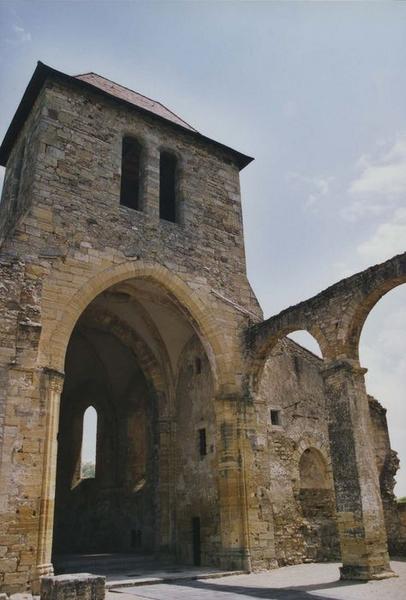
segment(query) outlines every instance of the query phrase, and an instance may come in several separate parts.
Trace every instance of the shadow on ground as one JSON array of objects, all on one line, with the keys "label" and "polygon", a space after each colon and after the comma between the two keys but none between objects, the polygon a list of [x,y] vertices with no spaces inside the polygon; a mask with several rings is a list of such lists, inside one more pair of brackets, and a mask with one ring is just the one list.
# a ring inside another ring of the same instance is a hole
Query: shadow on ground
[{"label": "shadow on ground", "polygon": [[[201,581],[177,581],[171,582],[171,586],[175,587],[188,588],[215,593],[238,594],[247,597],[268,599],[269,600],[308,600],[316,598],[311,592],[319,590],[325,590],[331,588],[339,588],[357,585],[363,586],[365,582],[343,581],[339,580],[322,584],[319,584],[283,587],[284,588],[254,587],[222,584],[218,584]],[[324,595],[323,600],[335,600],[337,599]]]}]

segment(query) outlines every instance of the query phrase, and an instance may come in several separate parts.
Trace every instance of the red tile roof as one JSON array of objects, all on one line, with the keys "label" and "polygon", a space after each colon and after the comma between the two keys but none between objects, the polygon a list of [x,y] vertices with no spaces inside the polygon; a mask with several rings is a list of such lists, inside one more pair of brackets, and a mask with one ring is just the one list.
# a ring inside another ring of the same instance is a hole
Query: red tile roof
[{"label": "red tile roof", "polygon": [[75,76],[75,78],[88,83],[115,97],[130,103],[138,107],[148,111],[190,130],[195,132],[198,131],[162,104],[139,93],[129,89],[93,72]]}]

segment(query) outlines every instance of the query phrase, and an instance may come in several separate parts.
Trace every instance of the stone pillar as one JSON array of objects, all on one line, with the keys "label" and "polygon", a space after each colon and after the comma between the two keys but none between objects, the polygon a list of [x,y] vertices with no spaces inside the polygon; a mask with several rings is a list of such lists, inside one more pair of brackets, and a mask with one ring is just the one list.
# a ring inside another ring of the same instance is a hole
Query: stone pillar
[{"label": "stone pillar", "polygon": [[142,173],[142,188],[141,192],[143,207],[143,211],[151,217],[154,221],[159,222],[159,216],[159,152],[158,148],[150,144],[144,151]]},{"label": "stone pillar", "polygon": [[216,407],[218,431],[217,455],[218,463],[218,475],[220,515],[222,550],[220,567],[228,569],[239,569],[250,570],[250,560],[248,544],[246,509],[246,501],[242,468],[242,460],[238,440],[237,398],[228,398],[221,397],[216,400]]},{"label": "stone pillar", "polygon": [[368,402],[364,381],[365,370],[360,367],[358,362],[346,359],[332,362],[323,371],[325,383],[329,428],[330,445],[337,506],[337,520],[342,556],[341,578],[364,580],[385,578],[394,575],[390,568],[385,525],[373,444]]},{"label": "stone pillar", "polygon": [[37,562],[35,575],[32,584],[33,593],[39,594],[40,577],[53,575],[53,566],[51,561],[53,529],[56,474],[57,448],[57,438],[59,422],[60,395],[62,391],[64,378],[63,374],[57,371],[49,369],[44,369],[43,374],[42,386],[43,403],[46,417],[41,496],[37,553]]},{"label": "stone pillar", "polygon": [[174,468],[173,453],[174,422],[172,417],[163,418],[158,420],[159,442],[159,518],[160,522],[156,532],[156,549],[163,553],[167,553],[174,550],[173,537],[173,523],[172,519],[173,511],[173,485],[174,479],[173,466]]}]

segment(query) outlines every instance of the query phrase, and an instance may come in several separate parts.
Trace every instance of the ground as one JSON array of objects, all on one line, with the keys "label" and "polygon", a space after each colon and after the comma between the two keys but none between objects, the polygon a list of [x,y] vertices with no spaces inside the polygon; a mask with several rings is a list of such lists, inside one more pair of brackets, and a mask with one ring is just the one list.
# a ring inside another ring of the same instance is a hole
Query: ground
[{"label": "ground", "polygon": [[339,563],[331,563],[303,564],[285,567],[273,571],[199,580],[177,580],[176,582],[123,588],[119,588],[115,591],[111,590],[107,592],[106,600],[239,600],[261,598],[269,600],[310,600],[320,598],[331,600],[401,600],[406,598],[406,560],[395,560],[390,565],[399,577],[365,583],[361,583],[339,580]]}]

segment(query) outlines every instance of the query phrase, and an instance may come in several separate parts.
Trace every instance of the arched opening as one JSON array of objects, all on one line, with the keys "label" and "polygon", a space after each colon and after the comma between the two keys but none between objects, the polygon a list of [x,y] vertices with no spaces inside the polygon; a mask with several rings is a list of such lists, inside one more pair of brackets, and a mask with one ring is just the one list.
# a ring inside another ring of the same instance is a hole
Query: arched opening
[{"label": "arched opening", "polygon": [[388,292],[377,302],[369,313],[364,323],[359,341],[360,364],[368,369],[365,380],[368,396],[375,452],[390,553],[398,553],[406,548],[406,537],[402,538],[399,520],[399,507],[396,501],[406,497],[406,449],[405,434],[406,412],[405,396],[406,380],[406,285],[401,285]]},{"label": "arched opening", "polygon": [[339,548],[335,518],[333,484],[332,479],[328,471],[325,459],[318,449],[309,447],[303,451],[299,463],[299,500],[304,521],[302,529],[307,560],[330,560],[339,555]]},{"label": "arched opening", "polygon": [[[200,553],[202,564],[213,564],[219,531],[217,488],[214,472],[215,454],[214,380],[210,363],[193,321],[164,288],[151,280],[131,279],[114,285],[98,295],[85,309],[72,331],[65,359],[65,379],[60,408],[53,550],[53,561],[57,572],[87,570],[83,555],[112,555],[119,565],[124,554],[139,559],[150,554],[182,558],[183,563],[192,563],[194,553],[192,519],[198,515],[201,523]],[[201,428],[206,428],[207,456],[201,458],[198,447]],[[90,458],[96,463],[94,476],[84,476],[84,468]],[[127,568],[134,570],[126,559]]]},{"label": "arched opening", "polygon": [[83,417],[83,426],[82,435],[81,454],[80,477],[82,479],[94,479],[96,475],[97,447],[97,411],[93,406],[89,406],[85,411]]},{"label": "arched opening", "polygon": [[141,145],[137,139],[130,137],[124,137],[122,143],[122,159],[121,172],[120,195],[120,204],[129,208],[136,210],[142,210],[142,199],[141,195],[142,187],[142,149]]},{"label": "arched opening", "polygon": [[[258,391],[268,363],[272,356],[279,353],[278,348],[285,346],[294,352],[287,353],[292,355],[294,371],[296,371],[299,364],[299,357],[304,351],[306,355],[311,355],[322,361],[330,356],[330,350],[327,341],[321,331],[311,332],[289,323],[289,317],[286,322],[278,317],[272,318],[259,325],[253,335],[254,338],[252,348],[252,360],[250,374],[250,380],[251,390],[255,395]],[[293,350],[295,347],[298,353]]]},{"label": "arched opening", "polygon": [[291,339],[298,344],[311,352],[316,356],[322,359],[322,352],[319,344],[315,337],[312,336],[308,331],[304,330],[297,330],[286,336]]}]

